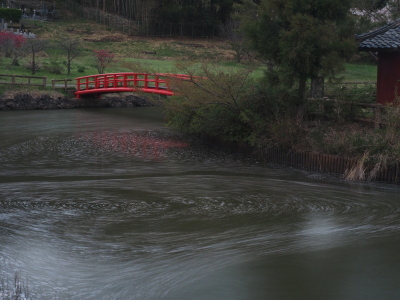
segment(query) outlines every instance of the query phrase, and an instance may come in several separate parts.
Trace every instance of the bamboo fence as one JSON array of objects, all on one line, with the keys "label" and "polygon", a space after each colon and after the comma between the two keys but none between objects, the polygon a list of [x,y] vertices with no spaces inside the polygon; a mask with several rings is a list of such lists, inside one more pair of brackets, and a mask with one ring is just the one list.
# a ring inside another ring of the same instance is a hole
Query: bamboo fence
[{"label": "bamboo fence", "polygon": [[[278,164],[312,171],[328,173],[339,176],[344,178],[358,163],[358,159],[313,152],[287,150],[277,146],[261,148],[252,147],[245,143],[230,143],[222,142],[210,137],[202,137],[211,144],[217,145],[226,150],[240,153],[248,157],[252,157],[266,164]],[[391,183],[400,183],[400,169],[399,165],[389,165],[377,172],[374,178],[370,180],[377,181],[381,181]]]}]

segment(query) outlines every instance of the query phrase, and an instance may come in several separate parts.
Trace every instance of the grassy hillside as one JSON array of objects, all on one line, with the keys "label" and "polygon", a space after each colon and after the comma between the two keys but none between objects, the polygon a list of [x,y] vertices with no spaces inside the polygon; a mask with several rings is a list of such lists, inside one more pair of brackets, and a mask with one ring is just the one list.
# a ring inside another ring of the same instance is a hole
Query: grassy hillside
[{"label": "grassy hillside", "polygon": [[[170,72],[174,70],[176,61],[229,61],[233,60],[233,54],[228,43],[217,40],[170,39],[134,37],[111,31],[104,26],[88,21],[78,21],[72,19],[54,22],[48,22],[34,21],[29,24],[30,30],[38,36],[53,42],[60,38],[72,38],[82,41],[82,54],[72,61],[71,78],[97,73],[94,64],[93,50],[107,50],[116,54],[118,62],[105,70],[107,72],[142,71],[137,68],[144,68],[151,72]],[[23,67],[30,61],[28,57],[21,60],[20,67],[11,66],[11,60],[3,57],[0,62],[2,66],[1,74],[14,74],[29,75],[30,71]],[[50,46],[38,58],[43,66],[51,61],[62,64],[65,59],[65,54],[55,47]],[[65,78],[65,74],[50,74],[42,68],[36,75],[41,76],[50,76],[56,78]]]},{"label": "grassy hillside", "polygon": [[[53,42],[61,38],[73,38],[81,41],[82,51],[81,55],[72,61],[72,68],[70,76],[66,76],[65,59],[65,53],[50,44],[48,48],[39,55],[41,68],[35,75],[55,79],[74,78],[98,73],[94,65],[93,50],[107,50],[116,54],[118,62],[107,68],[104,72],[127,72],[131,71],[158,72],[176,72],[176,62],[199,62],[211,61],[225,68],[242,68],[251,63],[255,70],[254,76],[262,76],[264,65],[254,61],[246,61],[242,64],[234,62],[234,54],[229,43],[223,40],[158,38],[149,38],[129,36],[118,32],[114,32],[105,26],[89,21],[75,18],[69,15],[69,18],[55,22],[32,21],[28,25],[29,29],[38,36]],[[344,81],[376,81],[376,67],[372,65],[348,64],[345,72],[342,76]],[[0,57],[1,74],[11,74],[28,75],[32,74],[26,67],[29,61],[29,57],[22,59],[19,66],[11,66],[11,58]],[[61,75],[45,69],[45,65],[58,65],[61,70]]]}]

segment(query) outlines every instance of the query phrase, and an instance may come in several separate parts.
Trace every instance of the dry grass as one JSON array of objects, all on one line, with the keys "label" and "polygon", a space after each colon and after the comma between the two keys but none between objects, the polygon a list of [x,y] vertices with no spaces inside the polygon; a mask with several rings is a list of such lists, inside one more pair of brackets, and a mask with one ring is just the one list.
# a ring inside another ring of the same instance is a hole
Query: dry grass
[{"label": "dry grass", "polygon": [[[33,23],[37,26],[32,30],[39,36],[45,39],[53,40],[59,38],[61,33],[62,38],[71,38],[81,41],[84,48],[88,50],[101,49],[109,50],[115,52],[119,58],[129,57],[133,57],[145,59],[170,59],[191,60],[199,57],[202,61],[209,60],[229,61],[234,60],[234,54],[229,43],[223,40],[215,39],[197,39],[180,37],[174,38],[143,37],[137,36],[131,36],[123,33],[111,31],[105,26],[88,20],[84,22],[73,22],[66,20],[52,23],[50,27],[47,23]],[[156,54],[146,54],[146,52],[155,52]]]},{"label": "dry grass", "polygon": [[345,179],[348,180],[352,181],[359,180],[365,180],[366,178],[366,166],[365,164],[368,158],[369,154],[366,152],[358,161],[354,167],[349,170],[346,171],[344,175]]}]

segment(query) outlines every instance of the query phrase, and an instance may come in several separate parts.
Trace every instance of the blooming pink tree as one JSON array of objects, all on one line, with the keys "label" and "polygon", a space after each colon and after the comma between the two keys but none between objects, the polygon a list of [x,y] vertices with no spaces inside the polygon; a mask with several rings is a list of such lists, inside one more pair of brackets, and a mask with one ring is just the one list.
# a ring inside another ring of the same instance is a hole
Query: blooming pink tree
[{"label": "blooming pink tree", "polygon": [[99,74],[103,74],[106,67],[113,63],[116,63],[117,61],[114,54],[106,50],[100,50],[96,51],[95,49],[94,53],[95,59],[95,65],[99,73]]},{"label": "blooming pink tree", "polygon": [[1,32],[0,33],[0,51],[2,51],[5,55],[7,57],[13,58],[12,64],[14,65],[18,65],[18,63],[19,59],[25,55],[24,47],[23,47],[26,41],[26,39],[21,35],[17,35],[13,33],[4,31],[3,31]]}]

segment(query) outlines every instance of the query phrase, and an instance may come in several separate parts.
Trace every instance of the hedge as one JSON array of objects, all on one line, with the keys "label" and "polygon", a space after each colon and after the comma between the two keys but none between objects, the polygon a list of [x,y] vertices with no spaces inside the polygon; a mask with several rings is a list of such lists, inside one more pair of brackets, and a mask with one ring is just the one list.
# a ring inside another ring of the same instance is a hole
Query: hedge
[{"label": "hedge", "polygon": [[19,22],[22,16],[22,11],[19,9],[4,8],[0,8],[0,18],[3,18],[7,22],[11,20],[13,22]]}]

